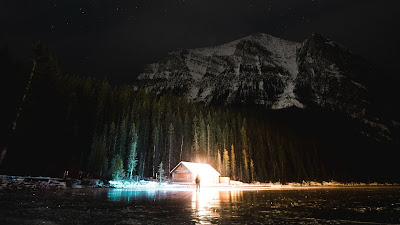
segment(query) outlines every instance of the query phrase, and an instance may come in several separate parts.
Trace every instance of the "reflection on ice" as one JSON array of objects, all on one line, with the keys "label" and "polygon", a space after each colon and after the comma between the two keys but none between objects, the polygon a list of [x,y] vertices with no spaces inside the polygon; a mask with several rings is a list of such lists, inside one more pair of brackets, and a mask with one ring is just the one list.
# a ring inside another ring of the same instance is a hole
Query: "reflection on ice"
[{"label": "reflection on ice", "polygon": [[203,188],[200,192],[196,191],[192,191],[192,203],[193,215],[194,219],[198,221],[199,222],[203,222],[208,223],[210,219],[217,218],[220,216],[218,209],[220,206],[220,198],[219,191],[215,190],[205,189]]},{"label": "reflection on ice", "polygon": [[158,193],[164,193],[167,191],[162,191],[154,189],[145,190],[129,189],[110,189],[108,193],[108,199],[111,201],[125,202],[129,202],[137,200],[154,199]]},{"label": "reflection on ice", "polygon": [[216,222],[221,216],[221,209],[223,203],[229,203],[239,201],[243,198],[243,191],[239,190],[223,191],[217,189],[209,188],[203,188],[200,192],[194,191],[192,193],[192,205],[194,222],[202,224],[208,224]]},{"label": "reflection on ice", "polygon": [[194,188],[166,190],[148,189],[110,189],[107,196],[109,201],[132,203],[155,201],[166,201],[164,200],[180,201],[182,205],[186,205],[186,210],[191,213],[193,222],[201,224],[208,224],[217,222],[222,217],[221,212],[221,208],[223,208],[223,204],[231,204],[235,202],[243,201],[243,190],[232,190],[228,191],[210,187],[203,187],[200,192],[196,191]]}]

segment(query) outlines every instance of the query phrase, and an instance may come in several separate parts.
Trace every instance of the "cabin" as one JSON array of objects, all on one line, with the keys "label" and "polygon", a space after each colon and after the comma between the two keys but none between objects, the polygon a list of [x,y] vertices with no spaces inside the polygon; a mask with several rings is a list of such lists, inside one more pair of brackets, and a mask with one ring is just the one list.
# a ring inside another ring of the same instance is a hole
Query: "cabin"
[{"label": "cabin", "polygon": [[218,184],[219,182],[220,177],[220,173],[213,168],[213,167],[208,164],[200,163],[187,162],[181,161],[175,168],[171,170],[172,182],[190,183],[194,183],[195,181],[196,176],[199,175],[201,184]]}]

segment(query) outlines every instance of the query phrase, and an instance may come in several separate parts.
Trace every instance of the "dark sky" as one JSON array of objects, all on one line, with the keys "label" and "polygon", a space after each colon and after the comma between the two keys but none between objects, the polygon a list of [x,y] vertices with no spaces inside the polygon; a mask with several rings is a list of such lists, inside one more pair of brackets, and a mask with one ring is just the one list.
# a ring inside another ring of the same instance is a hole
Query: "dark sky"
[{"label": "dark sky", "polygon": [[205,0],[37,0],[1,0],[0,5],[0,47],[7,45],[16,57],[29,57],[31,44],[37,40],[45,42],[58,59],[64,72],[72,75],[93,76],[100,78],[107,76],[113,81],[131,81],[140,73],[145,65],[163,58],[167,53],[180,48],[195,48],[225,43],[257,32],[261,32],[292,41],[302,42],[314,31],[332,39],[364,57],[387,72],[389,77],[397,77],[397,65],[400,61],[399,30],[400,24],[399,1],[359,0]]}]

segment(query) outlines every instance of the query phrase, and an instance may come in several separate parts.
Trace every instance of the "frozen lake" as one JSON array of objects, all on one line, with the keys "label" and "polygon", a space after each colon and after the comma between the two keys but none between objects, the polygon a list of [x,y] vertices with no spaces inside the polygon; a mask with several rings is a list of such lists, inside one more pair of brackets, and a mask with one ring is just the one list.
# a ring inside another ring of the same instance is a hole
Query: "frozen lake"
[{"label": "frozen lake", "polygon": [[400,187],[348,187],[344,188],[303,188],[264,190],[221,190],[210,188],[203,188],[199,194],[192,189],[172,190],[132,190],[110,189],[71,189],[55,191],[0,191],[0,224],[144,224],[148,225],[153,224],[400,224]]}]

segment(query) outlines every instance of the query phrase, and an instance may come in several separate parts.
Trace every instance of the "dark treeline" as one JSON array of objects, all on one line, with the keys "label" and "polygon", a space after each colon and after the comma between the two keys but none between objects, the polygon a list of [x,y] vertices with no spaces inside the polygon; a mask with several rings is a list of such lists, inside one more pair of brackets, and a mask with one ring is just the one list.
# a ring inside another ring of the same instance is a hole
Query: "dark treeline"
[{"label": "dark treeline", "polygon": [[[295,113],[289,112],[270,113],[263,109],[208,106],[198,103],[190,103],[185,99],[169,94],[160,96],[140,90],[135,92],[131,85],[112,85],[105,79],[101,81],[91,78],[81,78],[62,75],[55,60],[49,56],[47,49],[40,43],[34,47],[34,59],[36,63],[32,84],[28,92],[26,104],[18,100],[17,108],[22,107],[21,117],[17,121],[17,128],[14,134],[2,139],[2,144],[8,146],[8,152],[1,170],[7,173],[23,175],[40,175],[61,176],[67,169],[71,176],[76,176],[79,171],[84,171],[87,177],[109,179],[131,178],[136,175],[143,178],[156,177],[161,165],[165,171],[170,171],[181,161],[188,161],[209,163],[223,175],[246,182],[255,181],[277,181],[284,182],[310,180],[327,180],[331,179],[351,181],[376,178],[360,172],[358,177],[348,172],[351,161],[337,163],[347,150],[352,147],[345,148],[347,140],[339,141],[340,136],[333,124],[325,123],[330,129],[319,125],[309,128],[317,132],[306,132],[301,129],[311,125],[306,123],[298,125],[292,125],[307,118],[301,116],[290,118]],[[16,84],[17,94],[23,95],[27,77],[22,84]],[[325,134],[330,138],[319,137],[321,130],[332,130]]]}]

